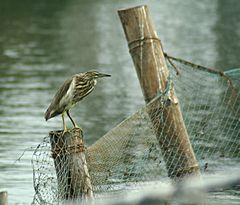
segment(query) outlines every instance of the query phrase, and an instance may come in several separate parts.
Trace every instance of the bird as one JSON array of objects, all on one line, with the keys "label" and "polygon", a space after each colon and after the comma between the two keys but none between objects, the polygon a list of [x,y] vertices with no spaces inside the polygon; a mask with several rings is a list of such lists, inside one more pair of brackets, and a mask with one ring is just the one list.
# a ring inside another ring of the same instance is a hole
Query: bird
[{"label": "bird", "polygon": [[104,77],[111,77],[111,75],[98,72],[99,71],[87,71],[89,72],[78,73],[66,80],[56,93],[51,102],[45,113],[45,120],[47,121],[52,118],[56,116],[61,114],[63,123],[63,129],[64,127],[63,133],[67,132],[68,131],[65,120],[65,113],[66,113],[75,128],[80,128],[77,124],[73,119],[70,114],[70,109],[76,105],[76,104],[93,91],[97,83],[97,79]]}]

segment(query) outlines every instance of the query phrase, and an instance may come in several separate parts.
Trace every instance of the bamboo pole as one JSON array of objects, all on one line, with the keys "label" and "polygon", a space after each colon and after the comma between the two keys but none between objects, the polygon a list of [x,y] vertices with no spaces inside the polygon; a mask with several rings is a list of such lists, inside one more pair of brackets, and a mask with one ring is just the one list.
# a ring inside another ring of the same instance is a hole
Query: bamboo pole
[{"label": "bamboo pole", "polygon": [[8,192],[7,191],[4,191],[0,192],[0,205],[8,205]]},{"label": "bamboo pole", "polygon": [[[165,60],[161,44],[150,18],[147,6],[140,6],[132,8],[122,9],[118,11],[119,16],[123,27],[130,51],[138,76],[146,103],[150,102],[153,99],[161,92],[164,92],[168,83],[169,72]],[[155,131],[166,165],[168,172],[168,176],[174,179],[179,179],[190,174],[200,175],[199,168],[192,147],[190,143],[181,112],[179,102],[176,96],[173,88],[171,88],[167,104],[162,108],[159,101],[153,104],[148,112],[153,124]]]},{"label": "bamboo pole", "polygon": [[62,135],[62,131],[53,131],[49,133],[54,161],[57,176],[58,184],[58,195],[61,200],[65,200],[73,202],[75,201],[82,200],[87,201],[93,198],[93,194],[91,182],[86,160],[84,143],[83,142],[83,134],[80,128],[75,128],[67,132]]}]

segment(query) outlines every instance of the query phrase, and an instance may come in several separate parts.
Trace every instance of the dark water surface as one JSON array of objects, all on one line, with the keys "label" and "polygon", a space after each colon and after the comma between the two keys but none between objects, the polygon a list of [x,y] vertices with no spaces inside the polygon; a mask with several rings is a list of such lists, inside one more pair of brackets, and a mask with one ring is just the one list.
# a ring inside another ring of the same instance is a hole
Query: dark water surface
[{"label": "dark water surface", "polygon": [[26,151],[20,162],[15,162],[21,155],[24,149],[36,146],[49,131],[62,128],[61,118],[57,117],[46,123],[43,117],[45,110],[56,90],[65,79],[75,73],[93,69],[112,74],[112,79],[102,79],[93,93],[72,110],[73,116],[84,130],[87,143],[92,143],[126,117],[134,112],[144,103],[139,85],[127,47],[125,38],[116,11],[121,8],[143,4],[148,4],[159,35],[166,51],[171,54],[180,57],[205,65],[222,69],[239,67],[240,45],[240,1],[236,0],[227,1],[221,0],[206,1],[177,0],[169,1],[165,0],[139,1],[110,1],[104,0],[100,1],[54,0],[49,1],[45,0],[38,1],[24,0],[0,0],[0,125],[0,190],[8,190],[10,204],[30,204],[33,195],[31,157],[33,151]]}]

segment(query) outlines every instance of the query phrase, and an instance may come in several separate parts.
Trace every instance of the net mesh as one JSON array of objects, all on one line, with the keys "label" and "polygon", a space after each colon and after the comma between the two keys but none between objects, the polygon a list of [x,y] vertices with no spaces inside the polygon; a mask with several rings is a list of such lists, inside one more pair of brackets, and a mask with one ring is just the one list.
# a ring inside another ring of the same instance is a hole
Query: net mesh
[{"label": "net mesh", "polygon": [[[167,126],[162,118],[163,110],[168,106],[168,96],[171,89],[171,85],[173,85],[179,100],[186,128],[202,175],[206,173],[216,174],[223,171],[226,172],[231,169],[239,169],[240,155],[240,85],[240,69],[234,69],[223,73],[217,72],[176,59],[166,56],[171,78],[169,79],[167,88],[164,93],[160,93],[155,99],[118,125],[97,141],[86,150],[87,161],[93,188],[96,197],[103,197],[103,193],[116,193],[122,190],[130,189],[133,190],[145,183],[154,183],[161,182],[168,183],[170,174],[166,169],[166,160],[168,164],[173,164],[183,159],[179,156],[173,156],[166,158],[160,148],[155,134],[155,130],[159,126]],[[58,189],[58,180],[52,155],[50,139],[47,136],[43,141],[36,149],[33,155],[34,186],[35,190],[35,194],[33,204],[60,204],[63,193],[60,193]],[[171,136],[163,138],[166,140],[165,144],[170,144],[171,140]],[[160,119],[158,124],[152,124],[154,117]],[[61,175],[65,176],[64,171]]]}]

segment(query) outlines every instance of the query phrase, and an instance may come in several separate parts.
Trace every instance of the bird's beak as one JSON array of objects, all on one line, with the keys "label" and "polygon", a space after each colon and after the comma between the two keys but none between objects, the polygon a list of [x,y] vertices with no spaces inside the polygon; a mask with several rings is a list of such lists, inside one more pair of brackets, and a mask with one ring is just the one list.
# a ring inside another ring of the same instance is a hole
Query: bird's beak
[{"label": "bird's beak", "polygon": [[99,73],[98,76],[98,78],[107,77],[111,77],[111,75],[102,73]]}]

